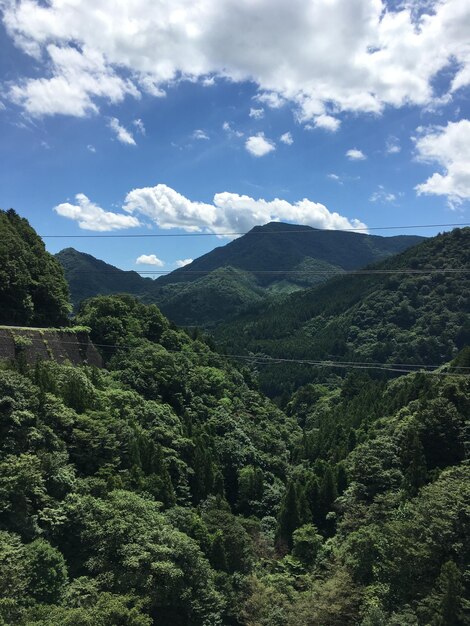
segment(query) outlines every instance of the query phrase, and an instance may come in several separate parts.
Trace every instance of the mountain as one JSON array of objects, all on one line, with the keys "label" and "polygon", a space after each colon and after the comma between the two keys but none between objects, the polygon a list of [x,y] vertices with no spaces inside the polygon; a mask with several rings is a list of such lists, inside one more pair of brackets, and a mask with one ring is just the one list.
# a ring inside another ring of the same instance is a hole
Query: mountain
[{"label": "mountain", "polygon": [[178,324],[212,325],[271,295],[286,294],[327,280],[329,276],[325,272],[339,272],[360,268],[372,262],[386,258],[422,241],[423,237],[411,236],[383,237],[350,232],[324,231],[305,226],[273,222],[253,229],[245,235],[202,256],[183,268],[178,269],[153,281],[139,277],[135,272],[124,273],[109,265],[69,248],[56,255],[64,267],[71,289],[74,304],[87,297],[98,294],[125,292],[141,296],[147,302],[156,302],[165,314]]},{"label": "mountain", "polygon": [[[79,334],[87,327],[104,360],[83,366],[52,349],[50,331],[39,329],[48,359],[23,359],[33,329],[22,330],[11,356],[0,350],[0,624],[23,626],[163,626],[258,626],[463,626],[469,622],[468,537],[470,470],[468,463],[468,417],[470,413],[468,295],[469,228],[437,237],[380,264],[381,275],[348,276],[292,296],[282,303],[259,301],[258,315],[245,313],[229,338],[237,346],[263,341],[284,358],[305,348],[321,355],[331,350],[361,351],[367,361],[378,346],[388,354],[443,363],[432,371],[383,371],[377,376],[357,363],[339,377],[324,366],[322,379],[309,367],[310,380],[285,398],[281,408],[260,393],[256,369],[215,351],[209,338],[178,329],[156,307],[128,295],[104,295],[86,300],[74,320]],[[44,249],[33,230],[19,222],[26,235],[16,265],[11,254],[4,275],[24,279],[38,320],[54,313],[49,300],[33,298],[41,274],[31,272],[42,265]],[[282,386],[290,374],[281,361],[261,373]],[[65,283],[61,271],[47,273],[47,288],[58,294]],[[231,269],[248,290],[245,271]],[[442,360],[464,347],[451,362]]]},{"label": "mountain", "polygon": [[61,266],[54,257],[45,250],[45,245],[26,219],[20,217],[13,209],[6,211],[0,211],[0,324],[42,326],[67,324],[70,309],[68,289]]},{"label": "mountain", "polygon": [[[470,229],[466,228],[436,236],[400,254],[370,267],[380,274],[358,274],[335,278],[324,285],[294,293],[278,302],[262,302],[216,328],[214,332],[216,339],[229,353],[253,352],[279,358],[312,359],[389,363],[439,364],[454,357],[457,351],[470,341]],[[311,367],[293,365],[279,373],[279,368],[262,368],[261,376],[272,394],[307,382],[313,376]],[[451,271],[441,272],[443,268]]]},{"label": "mountain", "polygon": [[145,292],[153,281],[149,278],[143,278],[136,272],[125,272],[90,255],[71,248],[67,248],[54,255],[62,266],[70,289],[72,302],[76,306],[83,300],[96,295],[103,295],[117,293],[126,293],[134,295],[139,295]]}]

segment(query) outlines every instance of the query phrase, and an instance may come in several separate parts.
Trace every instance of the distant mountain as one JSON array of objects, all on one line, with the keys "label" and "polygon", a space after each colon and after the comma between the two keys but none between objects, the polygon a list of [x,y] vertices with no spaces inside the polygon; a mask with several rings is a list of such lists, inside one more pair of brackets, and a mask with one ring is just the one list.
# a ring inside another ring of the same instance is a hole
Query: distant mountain
[{"label": "distant mountain", "polygon": [[[455,357],[458,351],[470,343],[470,227],[436,236],[372,267],[389,273],[369,275],[349,275],[333,279],[322,285],[294,293],[279,302],[262,302],[215,329],[215,339],[230,353],[256,353],[280,358],[389,363],[438,365]],[[290,390],[312,380],[312,368],[299,365],[285,368],[262,368],[261,377],[270,386],[263,389],[276,396],[280,390]]]},{"label": "distant mountain", "polygon": [[62,266],[70,289],[72,302],[76,306],[83,300],[92,296],[122,293],[126,293],[138,296],[145,292],[153,282],[151,278],[143,278],[136,272],[127,272],[97,259],[91,255],[80,252],[72,248],[66,248],[55,255]]},{"label": "distant mountain", "polygon": [[360,268],[372,262],[386,258],[422,241],[423,237],[413,236],[382,237],[351,232],[317,230],[312,227],[273,222],[253,229],[245,235],[200,257],[190,264],[156,280],[144,279],[134,272],[123,272],[92,257],[69,248],[56,255],[64,267],[74,304],[92,295],[125,292],[140,296],[144,301],[157,303],[164,314],[179,324],[213,325],[272,295],[286,294],[326,281],[328,276],[317,272],[339,272]]},{"label": "distant mountain", "polygon": [[[317,282],[319,278],[300,274],[302,271],[315,269],[350,270],[356,269],[398,253],[424,240],[421,236],[404,236],[384,237],[351,232],[320,230],[305,226],[276,222],[272,222],[262,226],[257,226],[243,236],[200,257],[188,265],[158,279],[158,285],[180,282],[193,282],[201,276],[197,272],[208,272],[223,267],[231,267],[255,274],[259,286],[267,287],[282,283],[291,284],[294,288],[304,287]],[[276,274],[261,274],[256,272],[276,272]],[[299,274],[292,276],[291,272],[299,270]]]}]

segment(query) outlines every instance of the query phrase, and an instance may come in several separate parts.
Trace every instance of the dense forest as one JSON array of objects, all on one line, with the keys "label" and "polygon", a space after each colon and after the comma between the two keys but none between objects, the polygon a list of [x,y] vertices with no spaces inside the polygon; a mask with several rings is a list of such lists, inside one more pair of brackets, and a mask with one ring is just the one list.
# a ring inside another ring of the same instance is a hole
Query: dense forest
[{"label": "dense forest", "polygon": [[[434,333],[440,342],[454,342],[441,356],[439,371],[401,374],[352,369],[340,376],[334,371],[312,379],[285,397],[281,408],[261,393],[256,365],[242,365],[215,351],[212,339],[197,330],[187,333],[168,321],[154,304],[145,304],[128,295],[101,296],[85,300],[72,322],[86,329],[104,357],[104,369],[51,362],[0,361],[0,624],[26,626],[349,626],[463,626],[469,622],[470,472],[468,465],[470,398],[470,355],[467,340],[455,341],[464,326],[452,302],[465,297],[459,277],[452,276],[439,283],[453,333],[440,340],[446,329]],[[64,310],[62,299],[47,304],[50,320]],[[437,262],[432,241],[454,242],[455,234],[431,240],[429,262]],[[430,332],[416,322],[413,333],[425,340]],[[359,293],[355,306],[368,302],[369,290]],[[10,308],[2,309],[0,323],[10,323]],[[333,301],[327,315],[343,314]],[[62,293],[63,278],[59,271],[57,289]]]},{"label": "dense forest", "polygon": [[310,227],[275,222],[254,228],[243,236],[196,259],[186,266],[151,280],[131,271],[125,272],[93,257],[70,248],[62,250],[55,256],[63,266],[74,306],[88,297],[111,294],[120,291],[138,296],[148,303],[156,303],[163,313],[179,325],[213,326],[255,304],[328,280],[328,274],[361,268],[371,262],[386,258],[422,241],[423,237],[413,236],[384,237],[337,231],[320,231]]},{"label": "dense forest", "polygon": [[[470,228],[464,228],[436,236],[378,264],[372,265],[361,273],[333,279],[318,287],[297,292],[278,302],[261,303],[219,325],[214,332],[217,342],[228,351],[235,353],[248,351],[254,354],[301,359],[389,363],[413,363],[419,365],[438,365],[455,357],[456,353],[470,343],[470,276],[468,270],[470,263]],[[273,397],[283,391],[290,393],[313,376],[322,379],[325,374],[312,368],[285,366],[279,376],[280,368],[266,367],[262,376],[262,388]],[[378,273],[367,274],[368,269]]]}]

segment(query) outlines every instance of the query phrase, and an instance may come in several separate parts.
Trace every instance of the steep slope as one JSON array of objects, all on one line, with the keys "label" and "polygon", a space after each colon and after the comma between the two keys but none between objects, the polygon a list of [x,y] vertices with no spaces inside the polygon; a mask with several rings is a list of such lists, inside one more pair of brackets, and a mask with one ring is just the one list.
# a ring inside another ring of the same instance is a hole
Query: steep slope
[{"label": "steep slope", "polygon": [[143,297],[144,302],[156,302],[164,314],[180,325],[202,325],[216,324],[243,310],[249,306],[262,301],[266,298],[266,291],[258,285],[256,280],[252,274],[229,267],[218,268],[194,281],[171,284],[160,286],[156,283]]},{"label": "steep slope", "polygon": [[44,244],[26,219],[20,217],[13,209],[6,211],[0,211],[0,323],[4,324],[45,326],[66,324],[70,310],[68,289],[61,266],[52,255],[46,252]]},{"label": "steep slope", "polygon": [[104,295],[116,293],[128,293],[134,295],[138,295],[146,291],[152,280],[148,278],[144,278],[135,272],[126,272],[116,267],[97,259],[91,255],[80,252],[72,248],[66,248],[55,255],[63,268],[69,285],[72,301],[75,306],[85,299],[97,295]]},{"label": "steep slope", "polygon": [[[428,240],[390,259],[375,265],[373,269],[391,273],[372,275],[350,275],[332,280],[322,286],[296,293],[277,303],[263,303],[216,329],[215,338],[231,352],[250,351],[283,358],[324,359],[426,364],[439,364],[454,357],[457,351],[470,341],[469,301],[470,285],[470,228],[455,230]],[[291,383],[305,382],[313,375],[311,370],[292,367]],[[272,372],[263,370],[263,377],[273,385]],[[286,371],[269,392],[275,393],[276,384],[284,385]],[[452,271],[441,273],[442,267]]]}]

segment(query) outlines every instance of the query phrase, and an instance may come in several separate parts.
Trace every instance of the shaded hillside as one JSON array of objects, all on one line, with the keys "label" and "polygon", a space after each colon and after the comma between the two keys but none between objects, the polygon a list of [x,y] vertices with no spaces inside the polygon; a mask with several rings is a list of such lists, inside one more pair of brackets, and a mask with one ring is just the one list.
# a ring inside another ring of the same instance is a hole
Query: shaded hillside
[{"label": "shaded hillside", "polygon": [[158,282],[142,297],[145,302],[156,302],[164,314],[180,325],[196,325],[215,324],[228,318],[255,303],[260,302],[266,298],[266,290],[260,287],[252,274],[229,267],[217,269],[193,281],[158,286]]},{"label": "shaded hillside", "polygon": [[325,272],[338,272],[359,268],[371,262],[385,258],[421,241],[422,237],[409,236],[383,237],[336,231],[321,231],[306,226],[278,223],[271,223],[253,229],[247,234],[198,258],[190,264],[155,280],[145,279],[134,272],[124,272],[93,257],[69,248],[56,255],[64,268],[70,287],[74,306],[86,298],[99,294],[128,293],[141,297],[147,302],[155,302],[175,323],[211,326],[268,296],[285,294],[326,281],[329,277]]},{"label": "shaded hillside", "polygon": [[[388,271],[399,270],[395,273],[372,275],[350,275],[332,280],[323,286],[295,293],[278,303],[263,303],[216,329],[215,336],[230,352],[250,351],[280,357],[311,359],[326,359],[426,364],[439,364],[454,357],[457,351],[470,341],[470,272],[470,229],[466,228],[440,235],[377,265],[375,269]],[[307,380],[313,373],[293,367],[292,380]],[[283,381],[277,381],[270,377],[270,392],[275,393],[276,383],[283,385]],[[401,269],[422,272],[414,274],[400,273]],[[274,373],[263,371],[262,377],[266,380]],[[457,270],[446,274],[438,271],[442,268]]]},{"label": "shaded hillside", "polygon": [[0,323],[4,324],[45,326],[66,324],[70,310],[68,289],[61,266],[54,257],[45,250],[44,243],[25,219],[20,217],[13,209],[6,211],[0,211]]},{"label": "shaded hillside", "polygon": [[286,280],[302,287],[318,282],[318,277],[282,274],[283,270],[292,271],[310,269],[302,265],[306,259],[322,262],[322,269],[337,269],[350,270],[359,268],[399,252],[422,241],[423,237],[409,236],[385,237],[348,232],[319,230],[306,226],[272,222],[262,226],[257,226],[245,235],[196,259],[190,264],[158,279],[157,284],[195,281],[199,274],[192,275],[187,272],[207,272],[219,268],[228,266],[250,272],[276,272],[276,274],[255,274],[258,284],[265,287]]},{"label": "shaded hillside", "polygon": [[138,295],[146,291],[152,281],[150,278],[143,278],[136,272],[125,272],[88,254],[80,252],[72,248],[66,248],[55,255],[63,268],[69,285],[72,301],[75,306],[85,299],[97,295],[104,295],[116,293],[128,293],[132,295]]}]

